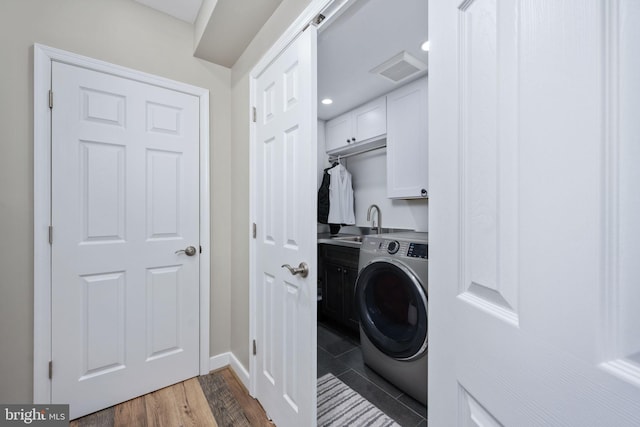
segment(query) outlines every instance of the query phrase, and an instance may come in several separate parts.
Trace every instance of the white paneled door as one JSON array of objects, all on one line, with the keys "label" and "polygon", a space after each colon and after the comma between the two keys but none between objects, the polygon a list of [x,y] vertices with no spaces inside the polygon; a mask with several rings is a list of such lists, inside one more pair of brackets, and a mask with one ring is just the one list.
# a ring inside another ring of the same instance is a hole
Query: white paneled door
[{"label": "white paneled door", "polygon": [[197,375],[199,370],[199,102],[197,97],[124,78],[61,63],[52,62],[52,87],[54,98],[52,113],[52,215],[53,233],[52,256],[52,403],[69,403],[72,419]]},{"label": "white paneled door", "polygon": [[[256,104],[256,121],[252,137],[254,216],[257,231],[253,246],[255,256],[253,264],[253,319],[256,355],[252,361],[252,377],[254,392],[269,416],[280,427],[314,426],[316,413],[316,303],[317,299],[316,266],[316,195],[308,190],[316,187],[317,126],[316,107],[316,27],[310,26],[291,43],[254,81],[254,97]],[[308,274],[291,272],[284,264],[288,264],[292,269],[300,267],[301,263],[308,264]]]},{"label": "white paneled door", "polygon": [[429,424],[440,426],[640,426],[640,200],[638,188],[640,181],[640,83],[640,2],[633,0],[435,0],[430,2],[430,201],[430,280]]}]

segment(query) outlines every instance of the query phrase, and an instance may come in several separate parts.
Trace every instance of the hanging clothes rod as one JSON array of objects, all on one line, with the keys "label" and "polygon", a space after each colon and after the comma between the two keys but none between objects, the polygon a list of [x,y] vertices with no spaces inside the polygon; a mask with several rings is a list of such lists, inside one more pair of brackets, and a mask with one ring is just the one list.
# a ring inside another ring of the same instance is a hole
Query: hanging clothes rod
[{"label": "hanging clothes rod", "polygon": [[362,150],[349,153],[345,154],[337,155],[335,154],[329,155],[329,162],[338,161],[338,160],[365,153],[384,148],[386,148],[386,145],[380,145],[382,146],[378,146],[367,148],[362,149]]}]

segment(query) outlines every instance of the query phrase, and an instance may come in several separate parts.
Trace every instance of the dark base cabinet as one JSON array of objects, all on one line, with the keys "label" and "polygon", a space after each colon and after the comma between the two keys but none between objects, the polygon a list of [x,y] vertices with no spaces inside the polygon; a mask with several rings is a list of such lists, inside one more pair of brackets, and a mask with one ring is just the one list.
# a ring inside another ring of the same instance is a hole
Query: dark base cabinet
[{"label": "dark base cabinet", "polygon": [[354,302],[354,295],[355,285],[358,273],[358,265],[359,249],[320,243],[318,252],[319,278],[322,290],[321,314],[354,332],[358,331],[359,323]]}]

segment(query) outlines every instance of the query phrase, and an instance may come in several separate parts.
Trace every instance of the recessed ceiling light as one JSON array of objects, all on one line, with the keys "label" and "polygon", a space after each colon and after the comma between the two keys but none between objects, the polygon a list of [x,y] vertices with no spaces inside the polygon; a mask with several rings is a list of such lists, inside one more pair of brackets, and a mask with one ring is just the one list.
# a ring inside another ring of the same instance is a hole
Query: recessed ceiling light
[{"label": "recessed ceiling light", "polygon": [[329,98],[325,98],[321,100],[321,103],[325,105],[329,105],[333,103],[333,100]]},{"label": "recessed ceiling light", "polygon": [[430,47],[430,42],[427,40],[421,45],[421,49],[426,52],[428,52]]}]

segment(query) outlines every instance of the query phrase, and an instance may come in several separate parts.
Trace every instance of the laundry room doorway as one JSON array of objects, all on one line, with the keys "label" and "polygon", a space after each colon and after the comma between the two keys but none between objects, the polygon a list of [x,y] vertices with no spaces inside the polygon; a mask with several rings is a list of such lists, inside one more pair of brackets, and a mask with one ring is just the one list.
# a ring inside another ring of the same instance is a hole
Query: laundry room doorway
[{"label": "laundry room doorway", "polygon": [[[426,357],[427,319],[426,296],[420,284],[412,288],[386,268],[383,283],[370,286],[380,298],[376,303],[373,291],[357,296],[357,280],[363,269],[363,247],[377,233],[428,232],[428,184],[426,180],[428,157],[427,121],[427,79],[428,53],[421,48],[428,38],[428,1],[410,0],[399,5],[383,0],[351,1],[320,25],[318,39],[318,188],[322,187],[325,173],[329,175],[330,186],[334,189],[334,178],[350,174],[353,196],[353,207],[337,225],[332,212],[324,219],[318,211],[318,342],[319,422],[338,414],[347,417],[327,396],[325,384],[332,384],[335,378],[401,425],[418,425],[426,420],[427,361]],[[420,341],[415,357],[391,356],[386,360],[375,352],[385,353],[394,338],[393,328]],[[393,255],[387,252],[378,255],[405,261],[406,251]],[[377,330],[384,338],[372,341],[366,337]],[[372,314],[367,320],[369,328],[361,328],[363,314]],[[377,242],[383,246],[396,240],[390,237]],[[421,279],[426,287],[426,259]],[[416,385],[415,390],[408,386],[407,377]],[[419,236],[413,243],[418,243],[427,236]]]},{"label": "laundry room doorway", "polygon": [[[372,26],[386,18],[387,11],[371,15],[366,13],[366,4],[382,5],[384,1],[314,1],[253,69],[250,76],[251,136],[250,305],[251,393],[260,400],[268,414],[275,422],[311,425],[316,423],[317,333],[318,276],[321,272],[318,262],[317,190],[321,171],[329,165],[325,140],[325,121],[338,114],[335,109],[321,116],[317,90],[321,87],[316,72],[322,71],[316,53],[318,43],[307,35],[316,32],[328,34],[345,24],[340,19],[358,16]],[[338,76],[329,77],[328,81],[340,82],[342,89],[335,89],[346,98],[336,100],[335,106],[344,113],[376,97],[373,107],[364,109],[355,121],[365,125],[354,139],[373,143],[369,148],[380,149],[370,154],[375,166],[360,163],[361,170],[380,171],[369,176],[376,187],[375,194],[355,199],[367,204],[373,197],[387,216],[390,226],[398,222],[398,217],[408,218],[411,224],[401,228],[424,231],[427,225],[426,184],[418,188],[410,202],[386,193],[387,167],[384,140],[385,130],[380,128],[379,118],[386,124],[386,94],[404,85],[426,77],[426,58],[415,63],[410,57],[427,55],[421,48],[427,37],[426,1],[416,0],[423,8],[418,25],[421,34],[407,46],[390,36],[390,45],[370,61],[371,67],[353,74],[351,83]],[[417,73],[388,79],[380,75],[373,75],[374,84],[362,86],[359,81],[369,76],[370,69],[391,59],[402,66],[404,60],[417,65]],[[377,50],[360,48],[355,51],[339,53],[324,64],[325,71],[333,66],[349,69],[339,59],[357,63],[360,54]],[[407,171],[424,171],[427,153],[403,150],[404,163],[419,164],[423,167],[409,167]],[[353,247],[356,261],[349,269],[340,270],[341,276],[354,285],[357,274],[357,247]],[[341,36],[331,42],[339,45],[343,36],[353,45],[364,45],[358,31],[351,31],[351,35]],[[361,226],[370,232],[366,218],[367,206],[355,206]],[[394,17],[392,32],[403,28],[405,17]],[[421,108],[411,112],[426,117],[426,109]],[[352,299],[340,306],[355,308]],[[376,221],[379,226],[383,215],[379,208]],[[376,124],[367,127],[372,117],[376,118]],[[352,298],[352,292],[345,292],[343,298]],[[359,330],[356,320],[352,330]],[[404,49],[414,52],[405,56]],[[423,125],[427,120],[414,120]],[[416,414],[416,425],[421,421]],[[356,221],[349,221],[356,228]]]}]

